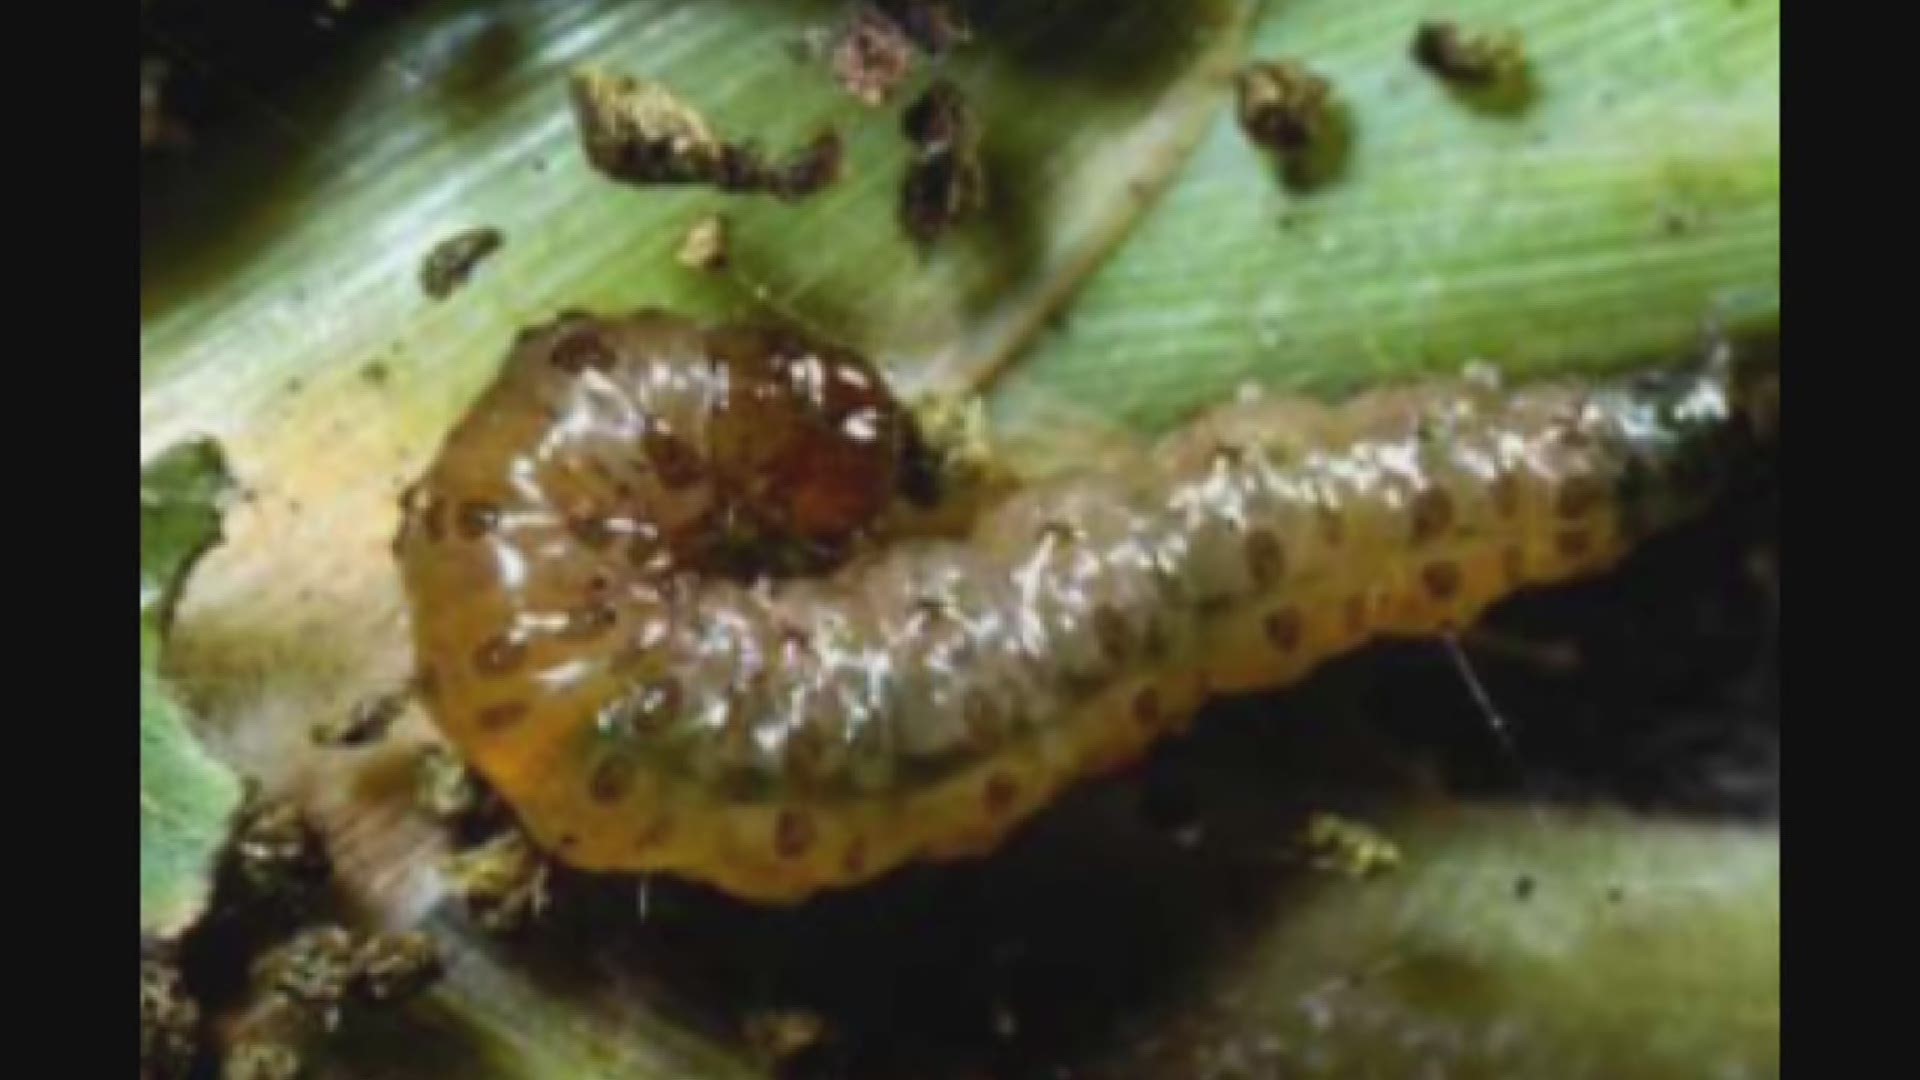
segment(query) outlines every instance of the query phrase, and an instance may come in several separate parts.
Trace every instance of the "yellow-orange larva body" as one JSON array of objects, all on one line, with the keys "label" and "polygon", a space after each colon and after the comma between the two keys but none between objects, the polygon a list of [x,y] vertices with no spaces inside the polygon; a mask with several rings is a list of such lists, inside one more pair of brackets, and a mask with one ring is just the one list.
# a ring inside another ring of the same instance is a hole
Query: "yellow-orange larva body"
[{"label": "yellow-orange larva body", "polygon": [[1248,401],[1204,416],[1148,450],[1026,487],[981,512],[966,537],[881,537],[855,544],[899,491],[911,425],[876,373],[854,354],[782,332],[698,325],[660,312],[612,318],[571,316],[522,335],[500,375],[410,494],[397,550],[412,610],[423,692],[434,719],[550,853],[585,870],[671,871],[769,902],[863,881],[910,860],[983,852],[1070,782],[1127,761],[1189,720],[1206,694],[1287,684],[1325,659],[1381,634],[1422,634],[1471,621],[1487,604],[1524,586],[1589,573],[1613,563],[1642,532],[1701,503],[1743,421],[1740,394],[1724,369],[1618,387],[1538,386],[1503,392],[1466,380],[1435,382],[1329,406],[1289,400]]}]

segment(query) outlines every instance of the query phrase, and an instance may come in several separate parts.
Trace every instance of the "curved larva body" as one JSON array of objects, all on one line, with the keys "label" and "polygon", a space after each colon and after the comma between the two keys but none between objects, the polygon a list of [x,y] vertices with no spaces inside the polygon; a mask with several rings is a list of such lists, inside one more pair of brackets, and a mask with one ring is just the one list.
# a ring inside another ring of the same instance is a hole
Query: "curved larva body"
[{"label": "curved larva body", "polygon": [[1503,393],[1460,380],[1370,396],[1335,407],[1276,400],[1240,404],[1205,417],[1136,458],[1028,487],[983,512],[965,539],[897,538],[819,576],[751,580],[718,572],[720,541],[744,521],[759,545],[804,533],[808,550],[839,550],[894,492],[907,425],[879,382],[857,358],[790,338],[699,328],[664,314],[568,319],[523,336],[498,382],[460,425],[413,494],[397,549],[411,600],[425,696],[436,721],[513,807],[541,846],[578,868],[676,871],[752,899],[785,900],[870,878],[915,857],[943,858],[985,850],[1067,784],[1135,757],[1153,740],[1185,725],[1207,693],[1281,685],[1377,634],[1426,633],[1471,621],[1487,604],[1524,586],[1592,572],[1616,560],[1638,534],[1702,500],[1740,408],[1723,373],[1617,389],[1542,386]]}]

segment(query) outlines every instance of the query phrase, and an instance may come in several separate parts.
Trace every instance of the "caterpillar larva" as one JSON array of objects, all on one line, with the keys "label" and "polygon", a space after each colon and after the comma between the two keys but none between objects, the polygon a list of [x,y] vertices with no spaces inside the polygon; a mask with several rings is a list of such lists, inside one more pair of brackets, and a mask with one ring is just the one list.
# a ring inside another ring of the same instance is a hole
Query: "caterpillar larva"
[{"label": "caterpillar larva", "polygon": [[1136,457],[1030,485],[983,509],[965,536],[870,535],[907,477],[912,422],[860,356],[785,332],[699,325],[656,311],[615,318],[570,315],[522,335],[501,373],[408,496],[397,551],[412,609],[422,692],[436,721],[550,853],[581,869],[674,872],[769,902],[868,879],[909,860],[982,852],[1069,783],[1137,756],[1154,739],[1184,726],[1208,693],[1281,685],[1374,635],[1428,633],[1472,620],[1487,604],[1521,587],[1592,572],[1616,560],[1641,533],[1701,504],[1751,416],[1728,367],[1613,386],[1541,385],[1503,392],[1468,378],[1372,394],[1335,407],[1288,400],[1248,401],[1208,414]]}]

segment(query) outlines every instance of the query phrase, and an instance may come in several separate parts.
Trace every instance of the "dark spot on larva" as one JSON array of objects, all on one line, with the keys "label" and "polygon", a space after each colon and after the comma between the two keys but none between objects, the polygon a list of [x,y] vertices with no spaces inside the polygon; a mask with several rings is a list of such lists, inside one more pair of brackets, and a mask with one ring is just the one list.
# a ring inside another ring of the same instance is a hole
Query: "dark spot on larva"
[{"label": "dark spot on larva", "polygon": [[566,373],[576,375],[588,369],[608,371],[615,365],[615,356],[600,334],[591,329],[579,329],[569,333],[553,345],[551,352],[551,362]]},{"label": "dark spot on larva", "polygon": [[1263,628],[1267,638],[1279,651],[1290,652],[1299,645],[1302,634],[1302,620],[1299,612],[1291,608],[1284,608],[1269,614],[1263,621]]},{"label": "dark spot on larva", "polygon": [[629,756],[622,754],[614,754],[605,757],[595,765],[590,774],[588,784],[588,794],[593,801],[603,804],[615,803],[622,799],[630,788],[636,763]]},{"label": "dark spot on larva", "polygon": [[1561,484],[1555,494],[1554,507],[1555,513],[1564,518],[1576,518],[1584,515],[1598,506],[1604,497],[1602,486],[1597,479],[1590,477],[1573,477]]},{"label": "dark spot on larva", "polygon": [[1018,794],[1018,784],[1012,777],[1004,773],[994,773],[986,780],[983,790],[984,805],[989,812],[998,815],[1010,809]]},{"label": "dark spot on larva", "polygon": [[1555,542],[1556,548],[1563,557],[1570,559],[1579,559],[1585,557],[1592,550],[1592,538],[1587,532],[1580,530],[1562,530],[1556,535]]},{"label": "dark spot on larva", "polygon": [[557,839],[557,845],[563,849],[570,849],[577,846],[579,842],[579,838],[576,834],[570,833],[564,833]]},{"label": "dark spot on larva", "polygon": [[498,525],[501,515],[499,509],[491,503],[478,500],[471,500],[461,503],[455,518],[457,530],[462,537],[469,540],[478,539],[488,534]]},{"label": "dark spot on larva", "polygon": [[482,729],[492,732],[500,731],[522,720],[531,710],[527,703],[518,701],[494,704],[481,710],[477,717],[477,722]]},{"label": "dark spot on larva", "polygon": [[998,743],[1001,732],[1001,717],[991,697],[985,691],[974,689],[965,694],[962,705],[962,722],[968,734],[969,741],[979,750],[988,750]]},{"label": "dark spot on larva", "polygon": [[511,672],[525,660],[527,650],[525,644],[505,635],[498,635],[482,644],[475,654],[474,661],[476,668],[484,675],[503,675]]},{"label": "dark spot on larva", "polygon": [[777,817],[774,830],[774,845],[776,853],[784,858],[796,858],[805,854],[812,846],[815,836],[815,829],[811,818],[803,812],[795,809],[783,809]]},{"label": "dark spot on larva", "polygon": [[867,845],[863,839],[856,837],[849,844],[843,856],[842,865],[845,874],[852,877],[858,877],[864,873],[867,863]]},{"label": "dark spot on larva", "polygon": [[614,538],[614,533],[606,519],[598,516],[582,515],[569,520],[569,531],[582,545],[595,550],[603,550],[609,546]]},{"label": "dark spot on larva", "polygon": [[572,642],[584,642],[593,640],[611,630],[617,624],[617,613],[609,603],[590,603],[569,613],[566,624],[559,636],[564,640]]},{"label": "dark spot on larva", "polygon": [[1160,693],[1156,687],[1147,687],[1140,690],[1135,696],[1132,703],[1132,713],[1136,722],[1147,727],[1157,727],[1162,720],[1163,708]]},{"label": "dark spot on larva", "polygon": [[663,485],[672,490],[683,489],[699,481],[705,470],[699,456],[686,441],[670,433],[650,431],[643,438],[643,447],[648,460]]},{"label": "dark spot on larva", "polygon": [[1102,604],[1093,613],[1093,626],[1103,654],[1108,661],[1115,664],[1124,663],[1130,651],[1132,643],[1132,632],[1123,615],[1114,606]]},{"label": "dark spot on larva", "polygon": [[1496,508],[1503,517],[1512,518],[1519,510],[1520,494],[1517,478],[1510,474],[1503,474],[1492,482],[1491,489],[1493,502]]},{"label": "dark spot on larva", "polygon": [[1421,572],[1421,579],[1430,596],[1439,601],[1451,600],[1457,594],[1461,586],[1462,576],[1458,564],[1448,561],[1429,563]]},{"label": "dark spot on larva", "polygon": [[1411,509],[1411,540],[1414,545],[1424,545],[1438,538],[1451,526],[1454,516],[1453,501],[1446,491],[1437,487],[1424,489],[1414,498]]},{"label": "dark spot on larva", "polygon": [[1284,572],[1285,560],[1284,550],[1277,536],[1270,529],[1255,529],[1244,540],[1244,555],[1249,573],[1256,587],[1263,589],[1269,588],[1278,582]]},{"label": "dark spot on larva", "polygon": [[1514,897],[1518,900],[1525,901],[1531,897],[1535,888],[1535,881],[1531,876],[1522,875],[1514,881],[1513,888]]}]

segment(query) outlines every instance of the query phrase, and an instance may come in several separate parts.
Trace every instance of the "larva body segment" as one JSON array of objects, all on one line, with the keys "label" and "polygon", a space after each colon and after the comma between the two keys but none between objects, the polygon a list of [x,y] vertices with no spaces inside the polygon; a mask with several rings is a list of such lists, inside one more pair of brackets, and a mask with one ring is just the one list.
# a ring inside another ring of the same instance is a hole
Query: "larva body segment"
[{"label": "larva body segment", "polygon": [[1206,416],[1130,460],[1032,485],[983,510],[966,537],[868,535],[902,484],[911,426],[873,369],[854,354],[781,332],[697,325],[656,311],[615,318],[569,316],[522,336],[496,383],[461,423],[409,498],[396,548],[412,610],[423,692],[433,717],[550,853],[581,869],[678,872],[754,900],[784,901],[868,879],[914,858],[948,858],[985,851],[1069,783],[1126,762],[1189,721],[1206,694],[1287,684],[1329,657],[1381,634],[1421,634],[1464,624],[1511,591],[1596,571],[1617,559],[1639,535],[1703,503],[1745,424],[1745,392],[1726,368],[1615,387],[1536,386],[1503,393],[1470,379],[1431,383],[1326,406],[1290,400],[1242,402]]}]

